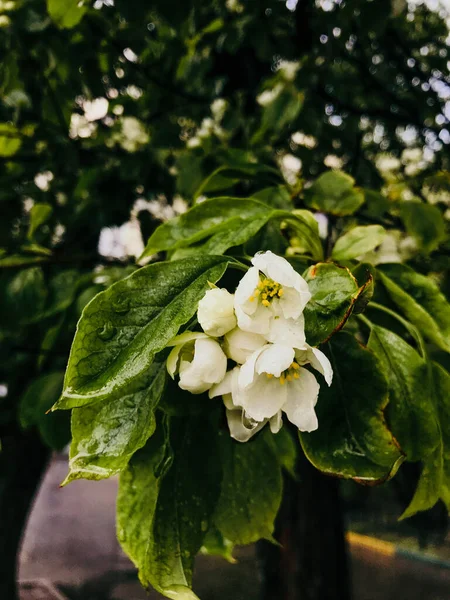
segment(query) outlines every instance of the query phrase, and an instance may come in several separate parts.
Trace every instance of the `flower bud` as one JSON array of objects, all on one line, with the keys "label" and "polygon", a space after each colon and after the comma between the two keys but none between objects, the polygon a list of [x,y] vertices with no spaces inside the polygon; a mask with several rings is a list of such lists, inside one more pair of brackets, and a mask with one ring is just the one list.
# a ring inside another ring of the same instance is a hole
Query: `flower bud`
[{"label": "flower bud", "polygon": [[234,295],[230,294],[226,289],[214,288],[206,292],[204,297],[199,301],[197,316],[200,325],[207,334],[214,337],[220,337],[236,327],[236,317],[234,313]]}]

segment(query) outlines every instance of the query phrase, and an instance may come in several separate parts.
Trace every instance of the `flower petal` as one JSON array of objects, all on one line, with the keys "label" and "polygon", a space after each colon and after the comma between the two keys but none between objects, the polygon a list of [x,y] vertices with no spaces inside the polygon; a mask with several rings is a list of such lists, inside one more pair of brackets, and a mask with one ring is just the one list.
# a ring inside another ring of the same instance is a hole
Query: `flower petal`
[{"label": "flower petal", "polygon": [[225,288],[214,288],[207,291],[198,304],[197,317],[199,323],[204,331],[210,336],[219,337],[236,327],[236,317],[234,313],[234,295],[230,294]]},{"label": "flower petal", "polygon": [[329,360],[323,352],[316,348],[311,348],[310,361],[312,367],[318,371],[324,376],[326,383],[330,386],[332,382],[333,376],[333,370],[331,364]]},{"label": "flower petal", "polygon": [[256,310],[250,315],[245,312],[240,306],[235,305],[235,312],[236,314],[238,327],[244,331],[265,335],[269,330],[270,322],[272,315],[271,309],[262,305],[255,301],[254,304]]},{"label": "flower petal", "polygon": [[320,386],[317,382],[313,374],[302,368],[299,371],[299,378],[289,383],[287,400],[282,409],[286,414],[289,420],[301,431],[305,431],[310,432],[318,428],[318,423],[314,408],[317,401]]},{"label": "flower petal", "polygon": [[272,417],[282,408],[286,401],[287,397],[287,385],[281,385],[279,380],[274,378],[270,379],[264,374],[257,376],[253,384],[245,390],[239,389],[237,399],[239,403],[244,409],[248,416],[257,421],[261,421]]},{"label": "flower petal", "polygon": [[219,383],[225,377],[227,364],[227,359],[220,346],[216,341],[211,338],[205,339],[196,339],[194,349],[194,357],[192,362],[186,364],[186,361],[182,361],[180,365],[180,378],[179,387],[193,393],[202,393],[211,388],[213,383]]},{"label": "flower petal", "polygon": [[282,427],[283,423],[282,415],[282,411],[280,409],[277,414],[272,417],[269,422],[271,432],[274,434],[278,433]]},{"label": "flower petal", "polygon": [[243,410],[227,410],[226,413],[229,430],[232,438],[240,442],[246,442],[254,435],[263,428],[267,421],[260,422],[250,428],[245,426],[243,418]]},{"label": "flower petal", "polygon": [[239,364],[243,364],[252,353],[266,344],[266,339],[262,335],[245,331],[237,327],[225,335],[224,349],[227,356]]},{"label": "flower petal", "polygon": [[302,314],[298,319],[286,319],[281,316],[272,318],[270,322],[270,328],[268,333],[266,336],[267,340],[273,343],[278,343],[293,347],[294,348],[301,348],[305,347],[306,343],[304,328],[304,318]]},{"label": "flower petal", "polygon": [[212,386],[209,392],[209,398],[215,398],[215,397],[227,394],[231,394],[232,390],[232,380],[234,372],[240,369],[237,367],[227,372],[223,379],[218,383]]},{"label": "flower petal", "polygon": [[267,344],[259,349],[252,353],[240,369],[239,373],[238,382],[239,387],[244,389],[251,385],[255,378],[255,370],[256,362],[263,350],[271,346]]},{"label": "flower petal", "polygon": [[246,314],[251,315],[255,312],[258,306],[256,299],[253,301],[250,300],[259,282],[259,272],[257,268],[251,267],[245,274],[240,281],[236,289],[235,296],[235,308],[240,307]]},{"label": "flower petal", "polygon": [[272,344],[265,347],[257,359],[255,366],[256,373],[260,374],[265,373],[271,374],[278,378],[283,371],[287,370],[294,360],[295,352],[293,348],[282,344]]}]

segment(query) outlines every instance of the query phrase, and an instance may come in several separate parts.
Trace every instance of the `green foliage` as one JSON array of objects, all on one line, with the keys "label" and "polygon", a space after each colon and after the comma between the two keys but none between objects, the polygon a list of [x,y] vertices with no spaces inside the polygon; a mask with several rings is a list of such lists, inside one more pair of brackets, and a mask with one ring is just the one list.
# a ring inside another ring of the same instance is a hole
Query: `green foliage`
[{"label": "green foliage", "polygon": [[215,283],[223,275],[228,261],[225,257],[206,256],[193,259],[150,265],[139,270],[95,297],[85,309],[73,343],[65,378],[63,394],[54,408],[69,408],[82,406],[106,399],[118,398],[139,388],[139,379],[151,365],[155,357],[177,333],[180,327],[189,321],[196,311],[197,303],[208,287],[208,281]]},{"label": "green foliage", "polygon": [[355,182],[353,178],[347,174],[340,171],[328,171],[319,177],[310,188],[305,191],[305,202],[308,207],[333,215],[340,216],[352,215],[364,202],[364,194],[354,186]]},{"label": "green foliage", "polygon": [[379,246],[383,240],[386,234],[385,229],[379,225],[371,225],[367,226],[361,226],[353,228],[337,240],[332,252],[332,258],[337,261],[345,261],[357,258]]},{"label": "green foliage", "polygon": [[[114,6],[58,0],[29,0],[2,12],[0,83],[0,381],[8,389],[0,407],[0,436],[20,426],[37,430],[46,444],[59,449],[67,442],[68,411],[46,413],[51,407],[73,409],[69,481],[80,477],[99,479],[120,473],[117,536],[138,568],[143,585],[177,600],[197,598],[190,588],[194,556],[200,549],[231,559],[232,545],[271,537],[282,494],[282,477],[296,476],[297,453],[303,450],[314,466],[328,474],[376,484],[394,476],[404,460],[422,463],[415,494],[403,517],[431,508],[440,498],[450,511],[449,421],[450,279],[448,205],[450,163],[447,148],[447,124],[439,125],[445,106],[448,31],[443,18],[422,4],[400,7],[361,0],[337,3],[327,12],[318,3],[298,2],[295,12],[276,1],[264,13],[256,3],[157,0],[152,3],[115,1]],[[267,427],[244,445],[229,439],[222,401],[182,391],[165,373],[166,346],[179,331],[198,329],[194,313],[207,288],[216,283],[232,292],[254,254],[265,249],[286,257],[308,283],[312,296],[304,311],[307,342],[325,351],[336,374],[329,389],[321,380],[317,431],[292,436],[286,425],[275,436]]]},{"label": "green foliage", "polygon": [[[403,460],[402,453],[385,420],[384,412],[389,401],[387,380],[384,375],[381,365],[372,352],[358,343],[353,337],[345,332],[333,337],[328,344],[329,354],[337,384],[321,392],[321,401],[318,405],[318,417],[321,424],[318,430],[309,434],[301,434],[301,443],[306,455],[315,466],[325,472],[348,478],[354,478],[367,483],[374,483],[393,476]],[[355,373],[355,364],[359,367]]]},{"label": "green foliage", "polygon": [[118,535],[124,548],[138,567],[140,579],[144,586],[151,585],[166,597],[176,599],[196,599],[191,589],[194,556],[199,550],[209,526],[220,488],[220,471],[218,457],[217,437],[209,419],[194,417],[182,423],[172,423],[171,428],[171,447],[174,453],[174,461],[165,473],[160,472],[159,467],[166,451],[164,444],[156,443],[157,438],[153,438],[144,449],[137,454],[121,478],[118,502]]},{"label": "green foliage", "polygon": [[[248,445],[237,444],[227,435],[222,434],[220,438],[221,455],[224,472],[221,493],[214,517],[214,522],[225,537],[235,544],[248,544],[262,538],[272,539],[274,523],[281,501],[282,487],[281,466],[270,440],[266,434],[261,435]],[[261,486],[262,479],[266,483]]]},{"label": "green foliage", "polygon": [[70,438],[70,429],[68,416],[62,413],[49,413],[50,408],[60,395],[62,388],[64,374],[61,372],[53,372],[35,379],[27,389],[20,400],[19,409],[19,420],[21,425],[24,429],[28,429],[34,426],[38,429],[43,439],[48,446],[56,450],[61,450],[68,442]]},{"label": "green foliage", "polygon": [[351,272],[345,267],[341,267],[331,263],[319,263],[308,269],[304,276],[309,285],[312,296],[310,301],[305,308],[305,328],[307,341],[313,345],[317,345],[329,339],[334,333],[342,328],[352,312],[352,308],[362,289],[358,285]]}]

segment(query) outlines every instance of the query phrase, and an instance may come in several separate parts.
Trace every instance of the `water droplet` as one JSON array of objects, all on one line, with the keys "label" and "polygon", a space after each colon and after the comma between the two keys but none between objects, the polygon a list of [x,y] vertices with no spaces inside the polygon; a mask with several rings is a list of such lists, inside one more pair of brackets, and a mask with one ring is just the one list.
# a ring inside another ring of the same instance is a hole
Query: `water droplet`
[{"label": "water droplet", "polygon": [[117,332],[117,328],[112,325],[112,324],[108,322],[104,326],[102,330],[98,333],[98,337],[102,340],[107,341],[111,339],[115,336]]},{"label": "water droplet", "polygon": [[126,314],[130,309],[130,301],[128,298],[124,298],[118,297],[119,298],[114,298],[112,301],[112,307],[115,312],[119,314]]}]

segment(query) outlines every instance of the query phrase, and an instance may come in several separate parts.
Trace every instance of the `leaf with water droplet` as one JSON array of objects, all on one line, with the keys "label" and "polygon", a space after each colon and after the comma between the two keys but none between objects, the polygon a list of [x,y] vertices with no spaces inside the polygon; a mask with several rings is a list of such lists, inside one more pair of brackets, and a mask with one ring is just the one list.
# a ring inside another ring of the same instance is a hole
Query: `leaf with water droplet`
[{"label": "leaf with water droplet", "polygon": [[112,325],[111,323],[107,322],[100,331],[99,330],[98,337],[103,341],[108,341],[112,339],[116,334],[117,332],[117,328]]},{"label": "leaf with water droplet", "polygon": [[[207,415],[181,419],[171,418],[170,444],[174,453],[173,464],[163,477],[158,479],[155,474],[168,449],[160,450],[157,459],[148,455],[147,447],[134,456],[128,468],[121,476],[118,503],[118,525],[122,532],[120,540],[125,550],[139,568],[139,577],[144,586],[152,586],[167,598],[188,599],[196,598],[195,594],[190,590],[194,558],[202,545],[220,492],[221,475],[217,444],[217,428],[213,427]],[[198,504],[191,502],[193,495],[202,501]],[[151,488],[150,501],[146,500]],[[153,497],[157,489],[157,498]]]},{"label": "leaf with water droplet", "polygon": [[83,311],[73,343],[65,378],[63,394],[54,408],[69,408],[78,407],[102,400],[120,398],[139,389],[141,377],[150,367],[155,357],[178,332],[181,326],[188,322],[195,313],[199,301],[209,287],[207,282],[217,282],[226,270],[230,258],[222,256],[199,256],[184,260],[153,264],[140,269],[96,296]]},{"label": "leaf with water droplet", "polygon": [[105,479],[123,470],[134,453],[144,445],[155,429],[155,419],[154,412],[163,393],[167,377],[165,365],[165,361],[161,360],[153,364],[141,382],[142,389],[132,394],[111,401],[107,400],[72,410],[72,440],[70,449],[69,472],[64,484],[79,478],[94,479]]}]

